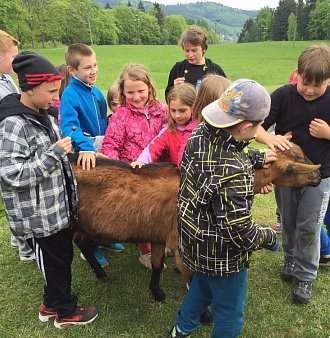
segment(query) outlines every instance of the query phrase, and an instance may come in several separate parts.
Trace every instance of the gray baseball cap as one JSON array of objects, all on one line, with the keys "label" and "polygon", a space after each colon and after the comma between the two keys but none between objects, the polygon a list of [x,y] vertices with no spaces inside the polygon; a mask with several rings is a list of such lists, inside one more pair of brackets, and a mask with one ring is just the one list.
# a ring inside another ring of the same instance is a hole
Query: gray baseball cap
[{"label": "gray baseball cap", "polygon": [[207,122],[213,126],[219,128],[226,128],[239,123],[245,120],[252,121],[262,121],[269,115],[271,100],[268,91],[257,82],[249,79],[239,79],[230,85],[220,98],[205,107],[202,111],[202,115]]}]

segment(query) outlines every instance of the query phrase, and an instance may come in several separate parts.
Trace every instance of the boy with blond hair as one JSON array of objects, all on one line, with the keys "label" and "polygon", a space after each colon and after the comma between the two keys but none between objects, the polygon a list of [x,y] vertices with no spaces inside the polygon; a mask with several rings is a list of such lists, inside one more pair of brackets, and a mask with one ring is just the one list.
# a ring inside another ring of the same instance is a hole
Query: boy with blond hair
[{"label": "boy with blond hair", "polygon": [[[13,73],[12,62],[18,53],[19,41],[14,38],[10,35],[4,31],[0,30],[0,100],[6,96],[10,94],[15,93],[19,94],[19,90],[14,81],[9,74]],[[15,236],[11,234],[10,244],[13,249],[18,249],[20,261],[23,263],[30,263],[35,261],[35,255],[33,251],[30,247],[25,240],[16,238]]]},{"label": "boy with blond hair", "polygon": [[[289,140],[284,136],[288,131],[292,132],[292,141],[300,146],[308,158],[315,164],[321,164],[321,183],[316,187],[310,186],[303,188],[289,188],[275,187],[275,194],[282,221],[282,241],[284,257],[284,262],[280,274],[281,279],[289,282],[294,281],[295,285],[293,289],[293,301],[302,304],[308,304],[312,297],[312,283],[316,278],[320,260],[320,228],[328,205],[330,186],[330,89],[328,85],[330,81],[330,48],[325,45],[307,47],[298,58],[298,68],[297,83],[293,85],[286,85],[274,91],[271,95],[272,104],[270,112],[263,125],[259,128],[257,140],[268,145],[272,150],[276,146],[283,150],[291,146]],[[265,131],[276,122],[275,135],[270,134]]]},{"label": "boy with blond hair", "polygon": [[61,76],[53,65],[46,59],[33,52],[25,51],[15,57],[13,61],[13,69],[17,73],[21,90],[21,95],[13,94],[7,95],[0,103],[0,187],[6,212],[6,216],[12,233],[19,238],[26,239],[31,247],[35,249],[38,265],[45,280],[43,302],[39,308],[39,319],[44,322],[54,319],[54,325],[58,328],[69,326],[83,325],[92,322],[97,316],[97,308],[77,305],[77,297],[71,294],[71,267],[73,256],[71,218],[76,217],[77,205],[77,197],[76,184],[70,164],[66,155],[71,151],[71,137],[61,139],[56,117],[50,105],[59,98],[59,90],[61,83]]},{"label": "boy with blond hair", "polygon": [[9,74],[13,72],[12,66],[12,62],[15,57],[18,53],[19,41],[14,38],[4,31],[0,30],[0,100],[7,95],[13,93],[20,93],[15,83]]},{"label": "boy with blond hair", "polygon": [[[65,54],[65,57],[68,70],[72,77],[61,98],[61,119],[60,124],[63,136],[71,135],[73,147],[79,154],[77,165],[81,165],[83,170],[89,170],[95,167],[96,163],[96,153],[100,149],[107,126],[108,121],[107,116],[107,105],[104,97],[100,90],[95,86],[98,73],[98,67],[94,50],[90,47],[81,43],[77,43],[69,46]],[[103,268],[110,265],[100,250],[96,249],[93,254]],[[110,243],[103,246],[107,249],[118,252],[122,251],[124,248],[121,243]]]}]

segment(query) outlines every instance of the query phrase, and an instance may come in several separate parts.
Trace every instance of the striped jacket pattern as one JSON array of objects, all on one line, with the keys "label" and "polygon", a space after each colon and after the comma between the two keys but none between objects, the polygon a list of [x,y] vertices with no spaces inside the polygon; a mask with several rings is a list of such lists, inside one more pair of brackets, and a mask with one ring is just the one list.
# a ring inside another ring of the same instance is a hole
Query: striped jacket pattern
[{"label": "striped jacket pattern", "polygon": [[0,182],[1,192],[6,212],[7,219],[12,232],[15,236],[23,238],[38,237],[46,237],[70,226],[70,218],[75,212],[77,208],[76,182],[66,155],[60,147],[54,143],[60,136],[59,130],[54,117],[44,114],[49,123],[47,127],[24,106],[16,98],[13,109],[25,110],[26,114],[21,114],[9,116],[2,120],[0,124]]},{"label": "striped jacket pattern", "polygon": [[247,267],[250,255],[252,251],[275,244],[275,239],[270,229],[261,227],[252,221],[251,210],[253,200],[254,168],[262,167],[264,163],[264,153],[251,150],[245,153],[244,149],[249,143],[245,141],[238,141],[224,130],[213,127],[203,121],[192,134],[185,149],[181,167],[181,176],[178,200],[178,215],[179,251],[185,265],[193,271],[213,276],[223,276],[238,272]]}]

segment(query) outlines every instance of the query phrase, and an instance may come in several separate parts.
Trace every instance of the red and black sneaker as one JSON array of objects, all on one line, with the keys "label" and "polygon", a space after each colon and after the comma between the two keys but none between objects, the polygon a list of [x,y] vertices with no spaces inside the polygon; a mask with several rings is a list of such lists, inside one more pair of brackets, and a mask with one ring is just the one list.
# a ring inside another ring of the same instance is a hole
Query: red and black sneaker
[{"label": "red and black sneaker", "polygon": [[71,315],[67,317],[62,318],[58,318],[57,314],[54,322],[55,327],[61,329],[67,327],[69,327],[83,325],[90,323],[95,320],[95,319],[98,315],[98,312],[96,308],[92,306],[85,306],[77,305],[75,312]]},{"label": "red and black sneaker", "polygon": [[41,304],[39,308],[39,320],[43,322],[46,322],[56,318],[57,313],[56,310],[51,308],[47,308],[44,304]]}]

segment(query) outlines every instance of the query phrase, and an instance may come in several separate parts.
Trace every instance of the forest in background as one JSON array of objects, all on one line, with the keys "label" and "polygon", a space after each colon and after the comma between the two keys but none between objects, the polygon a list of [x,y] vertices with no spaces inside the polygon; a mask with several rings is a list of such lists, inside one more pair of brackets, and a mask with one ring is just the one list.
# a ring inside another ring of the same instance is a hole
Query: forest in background
[{"label": "forest in background", "polygon": [[[317,0],[311,1],[297,0],[280,0],[277,9],[263,8],[258,12],[233,9],[233,12],[228,11],[228,7],[211,2],[181,5],[163,6],[157,3],[133,0],[121,1],[114,6],[109,1],[105,2],[85,0],[1,0],[0,9],[0,29],[5,30],[19,40],[23,47],[55,47],[59,45],[67,45],[78,42],[94,45],[167,45],[176,44],[182,32],[191,25],[197,25],[203,27],[207,32],[210,44],[217,44],[224,40],[241,42],[328,39],[330,35],[330,0]],[[240,32],[230,36],[220,32],[223,24],[232,21],[235,26],[233,16],[243,19],[238,13],[244,13],[246,20]],[[173,11],[176,7],[177,13],[167,15],[165,11]],[[200,16],[196,17],[197,9]],[[256,16],[249,18],[248,14]]]}]

